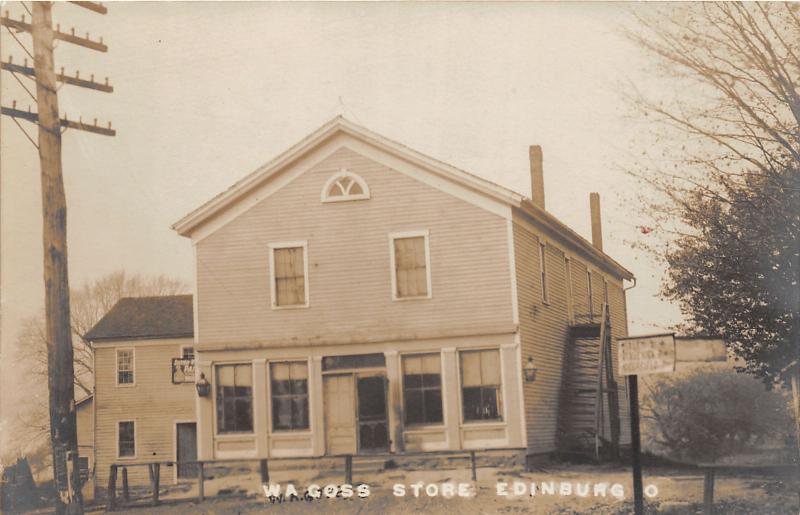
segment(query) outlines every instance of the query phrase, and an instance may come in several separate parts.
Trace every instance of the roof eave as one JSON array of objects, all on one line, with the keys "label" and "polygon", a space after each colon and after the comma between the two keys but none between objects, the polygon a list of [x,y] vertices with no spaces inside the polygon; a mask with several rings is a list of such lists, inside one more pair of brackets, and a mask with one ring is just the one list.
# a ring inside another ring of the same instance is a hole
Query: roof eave
[{"label": "roof eave", "polygon": [[272,160],[257,169],[224,191],[189,213],[171,226],[180,236],[191,237],[192,232],[207,220],[226,208],[233,201],[310,151],[337,131],[343,132],[353,137],[361,139],[369,144],[479,193],[511,206],[519,204],[525,197],[513,191],[418,152],[400,143],[391,140],[338,116]]},{"label": "roof eave", "polygon": [[596,248],[589,242],[568,226],[556,218],[555,216],[533,204],[532,200],[524,198],[516,207],[532,218],[544,224],[589,255],[599,261],[618,274],[622,278],[626,280],[634,280],[633,273],[606,254]]},{"label": "roof eave", "polygon": [[163,334],[129,336],[123,335],[92,337],[86,336],[85,338],[90,344],[120,341],[152,340],[176,339],[189,338],[193,338],[193,332],[189,332],[185,333]]}]

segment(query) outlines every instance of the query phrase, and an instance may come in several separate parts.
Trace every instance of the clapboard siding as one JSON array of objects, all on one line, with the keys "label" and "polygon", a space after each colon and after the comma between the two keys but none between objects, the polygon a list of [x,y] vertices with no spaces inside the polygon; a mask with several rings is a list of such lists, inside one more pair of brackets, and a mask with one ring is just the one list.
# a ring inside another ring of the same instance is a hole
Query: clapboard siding
[{"label": "clapboard siding", "polygon": [[[513,322],[506,219],[379,164],[344,146],[270,196],[197,243],[198,338],[201,346],[211,343],[264,343],[298,338],[323,343],[330,339],[388,338],[426,333],[475,332]],[[392,301],[391,289],[389,233],[420,230],[429,230],[432,299]],[[300,240],[308,242],[309,308],[271,310],[268,244]],[[370,187],[371,199],[351,202],[320,203],[320,192],[331,175],[344,168],[361,176]]]},{"label": "clapboard siding", "polygon": [[[528,447],[529,455],[554,451],[556,447],[558,416],[565,353],[570,327],[565,252],[560,244],[555,244],[526,219],[514,216],[513,227],[521,340],[523,361],[532,356],[538,370],[536,382],[523,384]],[[577,315],[588,313],[587,262],[566,250],[571,269],[573,311]],[[609,301],[613,328],[612,334],[615,338],[626,334],[626,319],[621,278],[606,277],[609,283]],[[603,300],[603,274],[589,264],[592,274],[592,302],[594,315],[599,315]],[[546,242],[548,286],[548,303],[542,302],[539,260],[539,241]],[[622,442],[628,442],[627,410],[622,411]],[[616,373],[616,340],[612,347]],[[627,401],[622,388],[620,399],[621,406]]]},{"label": "clapboard siding", "polygon": [[[195,390],[192,384],[171,384],[171,358],[180,357],[180,345],[192,345],[192,339],[171,339],[167,340],[143,340],[97,345],[95,353],[96,458],[98,486],[106,488],[110,464],[115,463],[137,463],[170,460],[174,459],[174,421],[195,421]],[[135,348],[135,386],[117,387],[116,382],[116,348]],[[136,459],[117,459],[117,422],[122,420],[135,420]],[[143,484],[149,481],[146,467],[131,467],[129,471],[129,481],[133,484]],[[162,469],[162,481],[172,481],[172,468]]]}]

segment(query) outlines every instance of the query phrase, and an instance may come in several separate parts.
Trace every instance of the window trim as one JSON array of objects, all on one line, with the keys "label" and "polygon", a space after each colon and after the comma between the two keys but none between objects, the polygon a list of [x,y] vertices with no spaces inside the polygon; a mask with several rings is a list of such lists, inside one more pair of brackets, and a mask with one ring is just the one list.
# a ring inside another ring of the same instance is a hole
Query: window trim
[{"label": "window trim", "polygon": [[[211,364],[211,373],[212,377],[211,384],[213,427],[213,431],[214,437],[223,439],[228,438],[236,439],[245,436],[256,435],[255,402],[255,380],[256,364],[252,361],[239,361],[227,361],[215,362]],[[217,376],[216,367],[221,366],[226,366],[229,365],[249,365],[251,368],[251,379],[252,383],[251,390],[251,414],[253,418],[252,423],[253,428],[249,431],[237,431],[219,432],[218,424],[217,397]]]},{"label": "window trim", "polygon": [[539,269],[541,293],[541,299],[543,304],[548,305],[550,304],[549,299],[549,279],[547,271],[547,265],[546,261],[547,257],[547,242],[540,239],[539,242]]},{"label": "window trim", "polygon": [[[308,265],[308,244],[307,240],[299,240],[297,241],[268,243],[269,253],[269,268],[270,284],[271,306],[271,310],[302,309],[310,307],[310,291]],[[303,247],[304,275],[304,286],[305,302],[301,304],[283,306],[279,306],[277,303],[275,277],[275,261],[274,256],[275,250],[289,248],[298,248]]]},{"label": "window trim", "polygon": [[586,269],[587,287],[586,291],[587,297],[587,303],[588,313],[590,321],[593,321],[595,316],[594,310],[593,299],[593,272],[587,265]]},{"label": "window trim", "polygon": [[[115,428],[116,428],[115,437],[116,459],[123,460],[133,460],[137,458],[138,451],[137,434],[138,433],[136,419],[121,419],[116,421]],[[120,442],[119,437],[120,423],[130,422],[133,423],[134,435],[133,442],[134,440],[134,454],[131,456],[120,456]]]},{"label": "window trim", "polygon": [[[389,233],[389,238],[391,289],[391,295],[392,301],[412,301],[432,298],[432,285],[430,256],[429,229],[421,230]],[[427,294],[410,297],[399,297],[397,294],[397,285],[395,247],[394,241],[397,239],[409,238],[424,237],[424,241],[426,268]]]},{"label": "window trim", "polygon": [[[347,169],[343,169],[332,175],[325,183],[321,192],[320,199],[322,203],[344,202],[370,199],[371,194],[368,186],[366,182],[363,178]],[[330,188],[339,180],[345,177],[350,178],[361,187],[363,193],[359,194],[344,194],[341,196],[332,196],[328,195]]]},{"label": "window trim", "polygon": [[[416,351],[399,353],[400,371],[400,397],[402,426],[404,430],[412,431],[416,431],[428,429],[438,429],[445,428],[447,423],[446,400],[446,394],[444,386],[444,360],[443,353],[441,351]],[[424,356],[427,355],[435,355],[439,357],[440,387],[439,386],[442,406],[442,422],[436,423],[406,423],[406,416],[405,387],[405,377],[403,360],[407,357]]]},{"label": "window trim", "polygon": [[[485,425],[501,427],[508,425],[508,417],[506,411],[505,373],[503,367],[503,356],[502,347],[494,346],[481,346],[477,347],[468,347],[456,349],[456,363],[458,387],[459,416],[460,426],[479,425]],[[464,415],[463,377],[460,356],[462,352],[479,351],[485,351],[487,350],[495,350],[499,353],[500,367],[500,385],[499,385],[501,404],[498,411],[500,415],[500,419],[484,420],[465,420]]]},{"label": "window trim", "polygon": [[[116,387],[121,388],[133,387],[136,386],[136,356],[135,347],[119,347],[115,349],[115,383]],[[131,383],[119,383],[119,351],[131,351],[131,357],[133,380]]]},{"label": "window trim", "polygon": [[[270,360],[266,362],[266,373],[268,409],[268,421],[269,433],[299,435],[312,433],[313,425],[311,418],[313,414],[311,394],[312,385],[311,382],[311,373],[312,369],[311,364],[308,359],[298,358],[296,359],[286,358],[282,359]],[[272,374],[271,365],[278,363],[304,363],[307,368],[307,407],[308,427],[304,429],[275,429],[274,426],[272,384]]]}]

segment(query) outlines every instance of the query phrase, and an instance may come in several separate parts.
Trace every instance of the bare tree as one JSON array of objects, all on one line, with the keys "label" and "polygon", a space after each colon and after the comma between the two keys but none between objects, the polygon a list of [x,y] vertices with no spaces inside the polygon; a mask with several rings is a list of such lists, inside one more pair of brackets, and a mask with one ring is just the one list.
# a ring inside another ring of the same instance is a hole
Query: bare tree
[{"label": "bare tree", "polygon": [[[120,270],[84,284],[78,289],[71,292],[71,322],[73,334],[73,357],[75,373],[75,388],[83,393],[78,398],[92,394],[93,361],[91,348],[83,336],[123,297],[155,296],[181,294],[189,291],[188,285],[183,281],[165,276],[146,277],[139,275],[129,275]],[[30,372],[29,391],[36,391],[36,384],[46,384],[48,366],[47,359],[47,347],[44,325],[44,315],[26,319],[17,341],[16,357],[18,362]],[[19,416],[18,425],[23,433],[22,438],[26,443],[48,432],[46,397],[42,399],[34,393],[28,397],[26,410]]]},{"label": "bare tree", "polygon": [[[663,288],[665,296],[679,303],[691,331],[724,336],[731,351],[746,361],[744,370],[762,378],[768,384],[797,379],[800,350],[800,118],[800,4],[756,3],[694,3],[687,5],[666,5],[636,13],[637,27],[627,35],[655,58],[654,82],[634,86],[635,105],[651,129],[643,157],[629,171],[651,188],[642,189],[641,204],[652,218],[653,232],[647,229],[644,246],[663,258],[668,266]],[[800,436],[800,400],[795,392],[797,432]]]}]

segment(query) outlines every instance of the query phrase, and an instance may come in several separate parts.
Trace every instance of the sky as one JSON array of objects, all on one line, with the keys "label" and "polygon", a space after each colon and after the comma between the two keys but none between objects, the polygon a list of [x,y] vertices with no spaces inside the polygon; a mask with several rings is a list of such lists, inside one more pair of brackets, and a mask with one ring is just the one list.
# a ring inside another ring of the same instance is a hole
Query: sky
[{"label": "sky", "polygon": [[[106,42],[110,52],[102,53],[60,42],[55,51],[56,66],[101,80],[107,76],[115,89],[112,95],[66,85],[59,91],[60,112],[104,125],[110,120],[118,135],[112,138],[69,129],[63,136],[63,168],[68,207],[69,274],[74,287],[120,269],[149,276],[163,274],[193,283],[192,244],[169,228],[176,220],[277,155],[338,114],[409,147],[530,196],[528,145],[543,146],[547,209],[586,238],[590,238],[589,192],[601,194],[605,251],[637,275],[637,286],[628,292],[629,329],[632,334],[657,332],[680,321],[678,309],[657,297],[664,269],[631,245],[644,237],[638,230],[640,207],[632,200],[639,185],[621,170],[638,150],[631,145],[643,131],[622,92],[624,83],[657,89],[645,54],[620,33],[631,22],[630,9],[649,9],[643,4],[589,3],[109,3],[105,17],[65,2],[54,5],[53,22]],[[0,132],[0,415],[5,422],[16,413],[22,399],[15,387],[22,372],[12,359],[22,320],[41,311],[43,304],[41,209],[37,151],[8,117],[1,117]],[[34,103],[9,73],[2,73],[0,88],[3,106],[14,100],[23,108]],[[26,54],[4,28],[0,37],[0,58],[21,63]],[[5,2],[1,8],[15,18],[27,13],[19,2]],[[21,44],[32,50],[28,34],[18,34]],[[35,127],[23,121],[22,126],[35,137]]]}]

